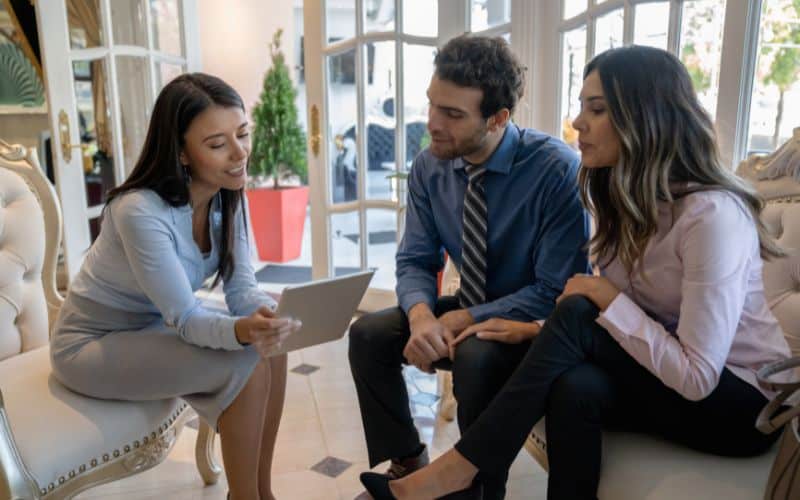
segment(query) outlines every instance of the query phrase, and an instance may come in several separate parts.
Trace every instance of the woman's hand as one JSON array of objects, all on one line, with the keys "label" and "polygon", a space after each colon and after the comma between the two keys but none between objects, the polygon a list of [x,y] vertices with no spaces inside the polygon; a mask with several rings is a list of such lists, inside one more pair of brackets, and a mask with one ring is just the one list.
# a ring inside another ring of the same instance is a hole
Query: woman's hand
[{"label": "woman's hand", "polygon": [[557,303],[568,296],[575,295],[581,295],[585,296],[604,312],[620,292],[606,277],[583,274],[577,274],[568,280],[561,295],[556,300]]},{"label": "woman's hand", "polygon": [[450,345],[451,359],[453,359],[456,346],[470,336],[474,335],[483,340],[492,340],[512,344],[518,344],[535,336],[539,333],[541,326],[535,322],[523,322],[497,318],[493,318],[486,321],[469,326],[460,333]]},{"label": "woman's hand", "polygon": [[277,318],[274,313],[268,307],[262,307],[249,316],[238,319],[235,323],[235,332],[238,341],[243,344],[252,344],[263,358],[269,357],[281,344],[287,337],[298,330],[302,325],[300,321],[287,318]]}]

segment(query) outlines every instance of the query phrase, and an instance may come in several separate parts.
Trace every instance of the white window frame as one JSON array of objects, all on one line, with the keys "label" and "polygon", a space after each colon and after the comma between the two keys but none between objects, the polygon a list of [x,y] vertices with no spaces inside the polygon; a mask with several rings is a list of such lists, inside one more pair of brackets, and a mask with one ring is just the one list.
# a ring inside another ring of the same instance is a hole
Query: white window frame
[{"label": "white window frame", "polygon": [[[594,56],[594,36],[596,19],[619,8],[624,8],[623,44],[628,45],[633,41],[636,4],[660,2],[664,0],[607,0],[600,3],[596,0],[589,0],[587,9],[579,14],[568,19],[562,19],[563,1],[535,0],[531,3],[516,2],[512,23],[516,28],[514,33],[525,33],[523,42],[532,50],[519,50],[530,70],[530,103],[525,111],[525,119],[519,121],[556,136],[561,134],[561,86],[563,39],[563,33],[585,25],[587,29],[586,63]],[[715,120],[723,164],[733,169],[744,157],[747,150],[750,108],[759,37],[760,17],[763,0],[726,0],[719,82]],[[683,0],[669,0],[670,12],[668,35],[668,50],[678,55]]]}]

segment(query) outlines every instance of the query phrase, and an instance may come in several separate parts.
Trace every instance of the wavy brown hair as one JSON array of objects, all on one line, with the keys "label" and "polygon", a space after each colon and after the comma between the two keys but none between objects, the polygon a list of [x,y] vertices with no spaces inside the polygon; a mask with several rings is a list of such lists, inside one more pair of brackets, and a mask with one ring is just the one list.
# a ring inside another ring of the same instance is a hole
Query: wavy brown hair
[{"label": "wavy brown hair", "polygon": [[629,46],[606,51],[593,58],[584,70],[584,78],[594,71],[598,71],[609,112],[610,120],[620,140],[620,158],[617,165],[609,168],[582,168],[578,177],[583,201],[595,219],[596,231],[589,245],[602,266],[612,258],[618,258],[630,274],[643,253],[650,238],[657,233],[658,201],[671,201],[697,191],[716,190],[728,192],[740,199],[751,215],[758,232],[762,257],[766,259],[785,255],[771,238],[759,217],[764,205],[763,201],[754,189],[722,165],[712,121],[698,100],[687,70],[675,56],[661,49],[639,46]]}]

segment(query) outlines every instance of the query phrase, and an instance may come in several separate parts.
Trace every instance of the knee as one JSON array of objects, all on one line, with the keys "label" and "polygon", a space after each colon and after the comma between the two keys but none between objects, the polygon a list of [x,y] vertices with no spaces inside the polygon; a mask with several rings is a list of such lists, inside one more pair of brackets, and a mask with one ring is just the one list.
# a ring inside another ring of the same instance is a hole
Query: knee
[{"label": "knee", "polygon": [[570,420],[590,418],[594,415],[599,416],[601,406],[606,402],[610,396],[603,380],[596,370],[586,365],[580,365],[565,372],[555,380],[551,386],[547,402],[547,410],[548,422],[566,422]]},{"label": "knee", "polygon": [[348,354],[351,365],[356,364],[360,361],[372,358],[379,352],[384,349],[388,336],[384,334],[386,329],[381,319],[375,314],[366,314],[354,322],[349,329],[348,339],[349,343],[348,348]]},{"label": "knee", "polygon": [[598,307],[587,297],[583,295],[571,295],[561,300],[556,306],[551,316],[554,317],[564,317],[571,318],[583,316],[589,314],[596,316],[599,311]]},{"label": "knee", "polygon": [[500,352],[502,345],[496,342],[484,340],[472,336],[457,345],[454,355],[453,368],[454,390],[462,389],[466,386],[471,387],[491,379],[492,375],[505,370],[506,357],[502,356]]},{"label": "knee", "polygon": [[454,369],[461,368],[461,372],[480,372],[484,370],[490,370],[503,361],[498,348],[501,345],[496,342],[480,339],[475,336],[471,336],[457,345],[454,358]]},{"label": "knee", "polygon": [[574,331],[577,325],[587,323],[594,323],[599,313],[599,308],[589,299],[585,296],[581,295],[572,295],[565,298],[558,303],[546,322],[552,326],[556,326],[560,330]]}]

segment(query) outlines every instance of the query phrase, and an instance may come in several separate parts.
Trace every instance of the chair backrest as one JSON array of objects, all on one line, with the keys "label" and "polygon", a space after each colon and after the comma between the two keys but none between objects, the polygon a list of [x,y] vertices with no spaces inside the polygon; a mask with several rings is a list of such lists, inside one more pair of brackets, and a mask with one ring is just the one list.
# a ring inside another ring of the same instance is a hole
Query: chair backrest
[{"label": "chair backrest", "polygon": [[[789,252],[789,256],[764,262],[763,274],[765,293],[771,309],[781,325],[787,340],[794,356],[800,356],[800,179],[796,173],[787,172],[785,165],[765,163],[744,162],[737,171],[741,176],[751,181],[767,203],[762,214],[762,219],[772,235],[783,248]],[[800,163],[794,169],[800,174]]]},{"label": "chair backrest", "polygon": [[56,287],[57,256],[61,240],[61,213],[54,190],[39,166],[35,151],[19,146],[12,146],[0,140],[0,360],[45,345],[49,339],[49,331],[63,300]]}]

